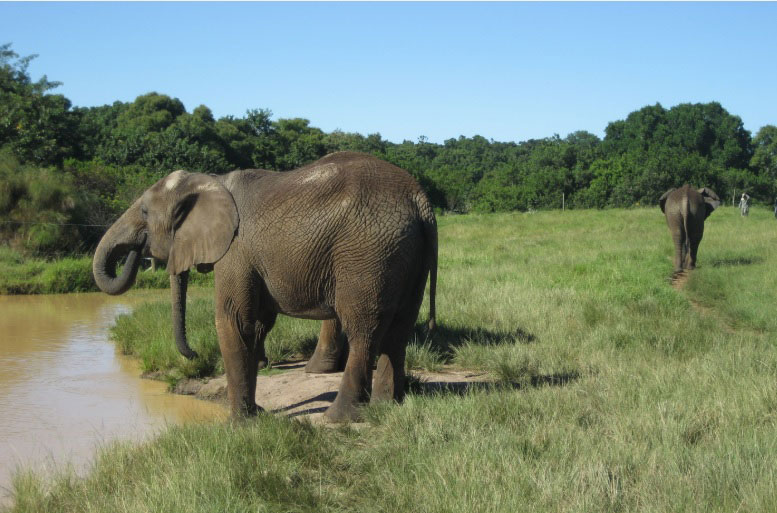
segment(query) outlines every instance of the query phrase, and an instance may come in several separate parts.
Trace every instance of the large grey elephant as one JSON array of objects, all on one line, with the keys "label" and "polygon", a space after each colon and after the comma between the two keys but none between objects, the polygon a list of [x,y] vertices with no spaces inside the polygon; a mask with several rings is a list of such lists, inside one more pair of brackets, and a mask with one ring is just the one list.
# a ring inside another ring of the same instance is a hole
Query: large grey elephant
[{"label": "large grey elephant", "polygon": [[660,208],[665,215],[667,224],[675,246],[674,267],[674,273],[682,272],[683,269],[694,269],[696,265],[697,251],[703,236],[705,219],[720,205],[720,198],[709,188],[694,189],[690,185],[686,184],[679,188],[670,190],[663,194],[659,200]]},{"label": "large grey elephant", "polygon": [[[324,320],[318,344],[307,371],[334,372],[341,352],[336,335],[341,329],[348,339],[348,357],[337,397],[324,415],[333,422],[357,419],[360,405],[370,400],[401,400],[404,394],[406,344],[413,330],[429,274],[430,283],[430,329],[434,328],[437,261],[437,230],[434,212],[423,190],[407,172],[385,161],[359,153],[339,151],[295,171],[238,170],[221,176],[175,171],[152,186],[109,228],[96,249],[92,269],[99,289],[110,294],[121,294],[133,285],[141,253],[166,262],[171,278],[174,333],[179,351],[188,358],[196,357],[185,339],[185,303],[189,268],[215,271],[215,322],[227,376],[228,396],[233,416],[248,416],[262,409],[255,404],[256,374],[261,362],[265,362],[264,341],[279,313],[299,318]],[[117,277],[116,265],[127,254],[122,273]],[[378,358],[373,386],[373,361]]]}]

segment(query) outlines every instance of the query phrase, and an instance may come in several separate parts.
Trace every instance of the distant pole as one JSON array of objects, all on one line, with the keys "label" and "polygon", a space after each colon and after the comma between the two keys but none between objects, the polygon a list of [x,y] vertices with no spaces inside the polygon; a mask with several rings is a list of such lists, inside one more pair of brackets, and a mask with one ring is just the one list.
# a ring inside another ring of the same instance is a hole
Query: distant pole
[{"label": "distant pole", "polygon": [[565,194],[566,193],[562,192],[562,211],[566,210],[565,209]]}]

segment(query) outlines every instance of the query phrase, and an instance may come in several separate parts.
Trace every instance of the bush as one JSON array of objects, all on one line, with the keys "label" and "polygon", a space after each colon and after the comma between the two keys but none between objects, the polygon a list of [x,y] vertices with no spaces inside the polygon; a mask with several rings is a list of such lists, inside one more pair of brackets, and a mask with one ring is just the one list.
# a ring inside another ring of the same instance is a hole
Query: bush
[{"label": "bush", "polygon": [[66,258],[46,265],[40,277],[40,283],[43,290],[47,293],[87,292],[96,290],[96,286],[92,274],[91,258],[86,257],[80,258]]},{"label": "bush", "polygon": [[[86,292],[95,292],[99,290],[96,285],[92,273],[92,256],[70,257],[52,261],[24,256],[20,251],[0,246],[0,294],[40,294]],[[134,288],[145,289],[162,289],[169,288],[169,275],[163,268],[155,271],[147,270],[138,272]],[[189,283],[194,286],[203,286],[208,287],[213,285],[213,273],[205,274],[192,270]]]}]

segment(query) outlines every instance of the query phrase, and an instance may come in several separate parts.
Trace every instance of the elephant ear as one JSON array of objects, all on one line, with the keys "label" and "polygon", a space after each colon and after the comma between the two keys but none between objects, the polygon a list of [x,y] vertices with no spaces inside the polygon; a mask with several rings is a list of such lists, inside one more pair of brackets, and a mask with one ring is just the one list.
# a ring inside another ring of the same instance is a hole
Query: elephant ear
[{"label": "elephant ear", "polygon": [[720,206],[721,202],[719,198],[714,191],[705,187],[697,190],[702,196],[704,200],[706,209],[705,219],[717,208]]},{"label": "elephant ear", "polygon": [[667,191],[659,198],[659,205],[662,211],[662,213],[665,213],[665,206],[667,199],[669,195],[674,189],[671,189]]},{"label": "elephant ear", "polygon": [[233,197],[227,189],[212,176],[198,173],[185,174],[176,186],[177,203],[173,208],[173,241],[167,264],[168,273],[176,275],[195,266],[207,268],[222,258],[227,251],[233,239],[239,224],[239,217]]}]

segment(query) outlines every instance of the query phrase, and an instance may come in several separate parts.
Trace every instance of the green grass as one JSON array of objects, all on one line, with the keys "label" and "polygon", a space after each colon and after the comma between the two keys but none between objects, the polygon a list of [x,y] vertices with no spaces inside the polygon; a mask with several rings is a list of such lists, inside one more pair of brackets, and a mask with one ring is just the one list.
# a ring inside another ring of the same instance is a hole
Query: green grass
[{"label": "green grass", "polygon": [[[602,511],[679,512],[777,511],[777,332],[770,311],[777,302],[777,290],[767,269],[777,266],[777,244],[771,234],[777,225],[770,212],[756,208],[743,220],[733,208],[721,208],[708,219],[696,269],[682,292],[670,286],[673,247],[659,208],[646,209],[454,216],[440,218],[440,264],[438,288],[438,333],[426,342],[420,324],[408,355],[410,368],[439,368],[444,364],[486,371],[499,378],[497,385],[475,385],[463,394],[452,390],[433,393],[414,386],[403,404],[367,407],[367,427],[328,429],[289,419],[266,417],[240,424],[207,424],[171,428],[155,440],[138,446],[117,443],[106,448],[85,479],[65,472],[51,481],[23,472],[14,483],[17,502],[12,511],[215,511],[258,511],[579,512]],[[289,352],[309,350],[319,323],[285,319],[271,332],[274,359]],[[212,307],[195,293],[191,295],[189,330],[211,340]],[[153,306],[136,318],[154,338],[154,328],[170,332],[169,319],[152,319]],[[426,319],[427,301],[418,320]]]},{"label": "green grass", "polygon": [[[716,223],[708,223],[702,245],[705,268],[703,273],[696,273],[689,279],[688,290],[694,299],[703,305],[711,307],[731,325],[761,332],[777,332],[777,318],[774,314],[774,291],[777,287],[777,276],[772,270],[774,262],[777,257],[774,234],[777,229],[777,221],[770,210],[754,208],[747,219],[737,215],[722,216]],[[705,247],[707,238],[721,239],[721,244]]]},{"label": "green grass", "polygon": [[[6,247],[0,247],[0,294],[44,294],[99,291],[92,276],[92,256],[68,257],[54,260],[26,257],[17,252]],[[152,271],[146,270],[138,273],[134,288],[169,288],[169,277],[165,270]],[[212,274],[201,274],[194,270],[190,274],[190,284],[195,285],[213,285]]]},{"label": "green grass", "polygon": [[[224,373],[214,322],[212,288],[190,289],[188,296],[186,317],[187,335],[190,346],[198,353],[199,357],[191,361],[182,357],[175,346],[172,331],[170,302],[153,302],[140,305],[130,314],[120,316],[111,331],[111,336],[123,353],[139,358],[143,372],[160,372],[166,375],[168,381],[174,384],[179,378],[217,375]],[[280,317],[266,341],[266,351],[271,363],[282,361],[299,354],[311,355],[318,337],[319,322]]]}]

